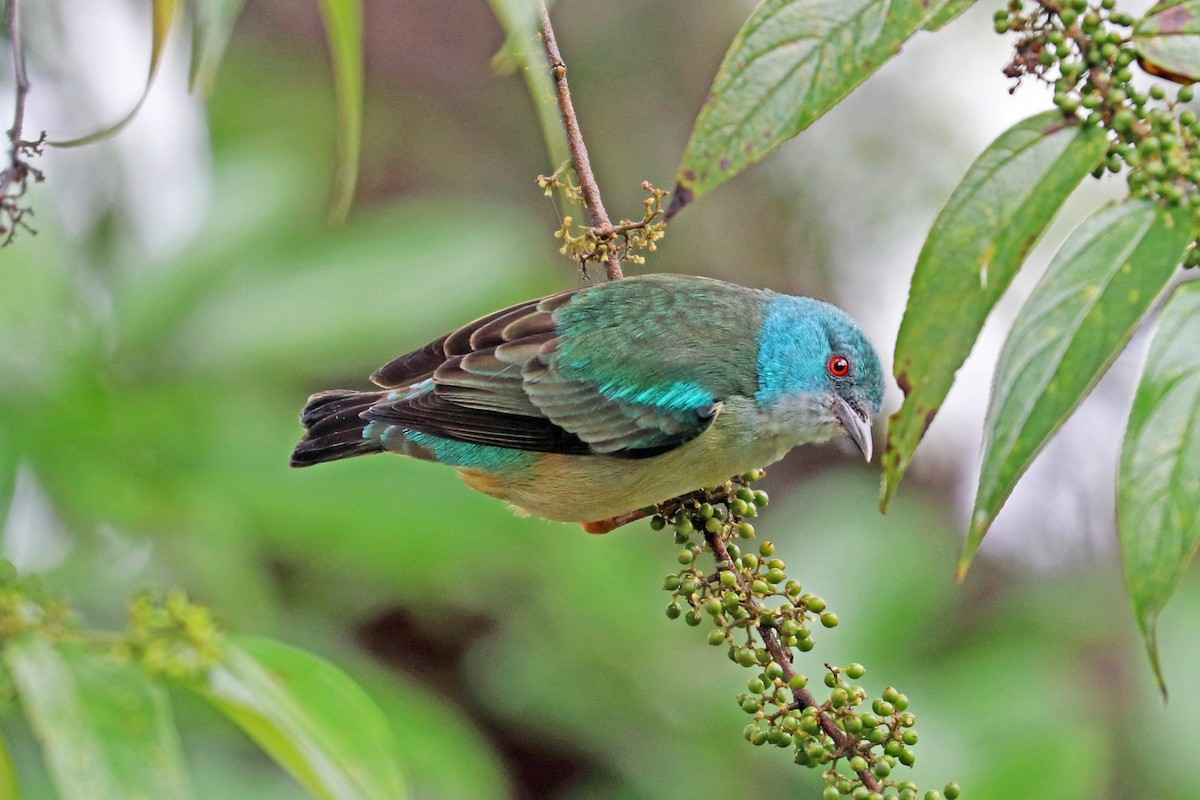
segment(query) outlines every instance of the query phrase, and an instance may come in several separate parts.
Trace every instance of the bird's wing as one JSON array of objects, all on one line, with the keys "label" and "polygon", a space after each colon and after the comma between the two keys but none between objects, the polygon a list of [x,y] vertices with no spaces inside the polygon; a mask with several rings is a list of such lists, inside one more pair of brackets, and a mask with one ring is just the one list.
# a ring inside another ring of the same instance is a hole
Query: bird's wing
[{"label": "bird's wing", "polygon": [[[563,293],[497,311],[388,364],[371,378],[379,385],[396,390],[362,416],[461,441],[535,451],[576,454],[597,453],[637,459],[667,451],[697,436],[713,421],[724,399],[734,393],[753,394],[753,369],[729,370],[725,363],[711,363],[712,339],[682,334],[675,327],[687,323],[679,313],[711,302],[711,298],[686,296],[693,283],[682,279],[660,283],[641,278],[603,286]],[[709,333],[721,342],[719,355],[737,359],[742,349],[726,335],[746,333],[736,329],[751,322],[744,314],[718,314]]]}]

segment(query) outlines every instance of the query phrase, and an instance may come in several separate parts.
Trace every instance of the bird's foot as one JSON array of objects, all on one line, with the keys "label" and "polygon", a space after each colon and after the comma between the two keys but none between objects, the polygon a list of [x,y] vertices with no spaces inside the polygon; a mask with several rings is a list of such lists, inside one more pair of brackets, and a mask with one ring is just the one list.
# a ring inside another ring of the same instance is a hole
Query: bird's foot
[{"label": "bird's foot", "polygon": [[624,525],[640,520],[655,512],[655,507],[650,507],[628,512],[608,519],[581,523],[582,527],[587,533],[596,534],[604,534]]}]

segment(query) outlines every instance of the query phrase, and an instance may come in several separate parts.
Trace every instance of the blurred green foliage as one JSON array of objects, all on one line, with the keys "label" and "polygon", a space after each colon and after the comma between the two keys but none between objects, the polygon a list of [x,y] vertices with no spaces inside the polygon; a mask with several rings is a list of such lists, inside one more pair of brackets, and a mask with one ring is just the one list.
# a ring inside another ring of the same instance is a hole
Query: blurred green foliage
[{"label": "blurred green foliage", "polygon": [[[511,139],[478,147],[515,155],[468,187],[452,157],[472,135],[472,121],[427,89],[396,99],[368,95],[365,172],[388,165],[389,145],[371,139],[372,121],[405,127],[403,147],[434,155],[398,200],[367,197],[343,229],[324,227],[324,183],[336,128],[332,99],[312,90],[330,79],[322,47],[274,49],[253,25],[234,45],[211,102],[216,201],[201,235],[170,263],[153,263],[103,237],[73,243],[43,217],[41,233],[0,254],[0,504],[10,505],[18,471],[34,476],[70,546],[44,577],[93,623],[113,623],[137,587],[182,585],[238,632],[263,634],[320,653],[360,681],[391,722],[409,784],[419,797],[649,798],[686,796],[749,797],[768,785],[779,797],[815,794],[819,778],[739,739],[744,716],[733,699],[743,677],[690,629],[667,622],[661,585],[676,548],[642,524],[597,538],[570,526],[514,517],[503,505],[464,489],[447,469],[399,458],[361,459],[298,473],[287,468],[300,403],[314,387],[359,386],[374,368],[465,319],[572,282],[571,266],[554,255],[554,219],[533,183],[541,148],[529,108],[515,104],[503,121]],[[896,684],[913,699],[923,736],[914,780],[933,786],[954,775],[972,800],[1191,797],[1193,743],[1200,731],[1199,641],[1188,628],[1200,611],[1200,585],[1187,580],[1159,623],[1165,672],[1180,676],[1164,709],[1145,670],[1115,564],[1045,575],[992,562],[980,564],[965,586],[953,583],[957,528],[936,485],[908,493],[884,519],[874,509],[876,477],[864,468],[830,467],[802,482],[786,464],[765,481],[775,501],[756,527],[786,554],[795,577],[827,599],[843,620],[798,667],[816,673],[822,661],[869,663],[868,687]],[[200,798],[298,798],[303,790],[222,717],[188,694],[171,693],[189,773]],[[53,797],[31,730],[12,713],[0,719],[26,798]],[[689,228],[679,224],[662,265],[764,283],[751,267],[690,261],[704,246],[676,242]],[[746,262],[781,263],[776,220],[733,235]],[[598,165],[650,133],[640,129],[625,142],[620,113],[588,128]],[[585,41],[586,15],[560,33],[577,55],[572,78],[608,56],[605,41]],[[775,285],[822,285],[819,273],[775,275]],[[827,454],[801,451],[788,463],[829,465]],[[642,67],[614,64],[616,87]],[[522,88],[512,80],[498,89],[518,104]],[[574,85],[586,116],[589,80]],[[664,122],[682,142],[688,120]],[[6,537],[25,524],[9,515]]]}]

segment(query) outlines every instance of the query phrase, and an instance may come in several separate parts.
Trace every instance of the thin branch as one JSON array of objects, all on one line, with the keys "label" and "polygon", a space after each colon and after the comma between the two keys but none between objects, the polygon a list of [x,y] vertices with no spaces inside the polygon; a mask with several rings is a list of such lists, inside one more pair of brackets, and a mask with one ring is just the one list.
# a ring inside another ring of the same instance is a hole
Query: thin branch
[{"label": "thin branch", "polygon": [[[791,689],[798,708],[812,707],[818,709],[817,718],[822,729],[834,743],[839,752],[849,756],[853,749],[845,734],[826,713],[822,711],[814,695],[806,689]],[[752,591],[738,570],[732,568],[734,561],[729,552],[724,536],[714,533],[707,533],[706,538],[715,557],[719,570],[722,563],[727,564],[737,581],[739,590],[746,596],[745,607],[752,614],[751,619],[758,619],[764,611],[754,602]],[[782,669],[785,681],[789,681],[796,674],[789,651],[783,647],[774,628],[758,624],[757,630],[767,650]],[[871,771],[865,770],[857,773],[863,785],[872,792],[882,792],[882,787]]]},{"label": "thin branch", "polygon": [[7,133],[10,144],[9,164],[0,174],[0,233],[7,234],[0,246],[6,246],[11,242],[18,227],[34,232],[24,220],[24,216],[33,212],[20,204],[19,199],[26,193],[29,177],[41,182],[43,173],[24,160],[26,156],[41,155],[41,146],[45,139],[45,134],[35,141],[28,141],[23,138],[23,130],[26,98],[30,88],[21,50],[19,0],[9,0],[5,24],[10,37],[15,83],[14,119],[12,126]]},{"label": "thin branch", "polygon": [[[613,227],[604,207],[597,182],[591,167],[588,155],[571,98],[567,78],[567,70],[558,47],[545,3],[540,4],[540,33],[555,83],[558,103],[566,133],[572,165],[579,180],[591,226],[601,232],[611,235]],[[617,254],[610,250],[607,255],[606,273],[610,281],[622,278],[623,274]]]}]

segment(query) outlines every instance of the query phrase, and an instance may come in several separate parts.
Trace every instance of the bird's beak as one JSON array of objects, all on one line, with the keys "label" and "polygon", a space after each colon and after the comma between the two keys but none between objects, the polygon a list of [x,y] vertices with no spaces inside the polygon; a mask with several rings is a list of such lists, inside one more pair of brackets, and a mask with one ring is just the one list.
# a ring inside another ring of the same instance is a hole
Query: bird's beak
[{"label": "bird's beak", "polygon": [[871,460],[873,449],[872,432],[869,419],[838,395],[835,401],[834,411],[841,424],[854,443],[861,450],[867,462]]}]

